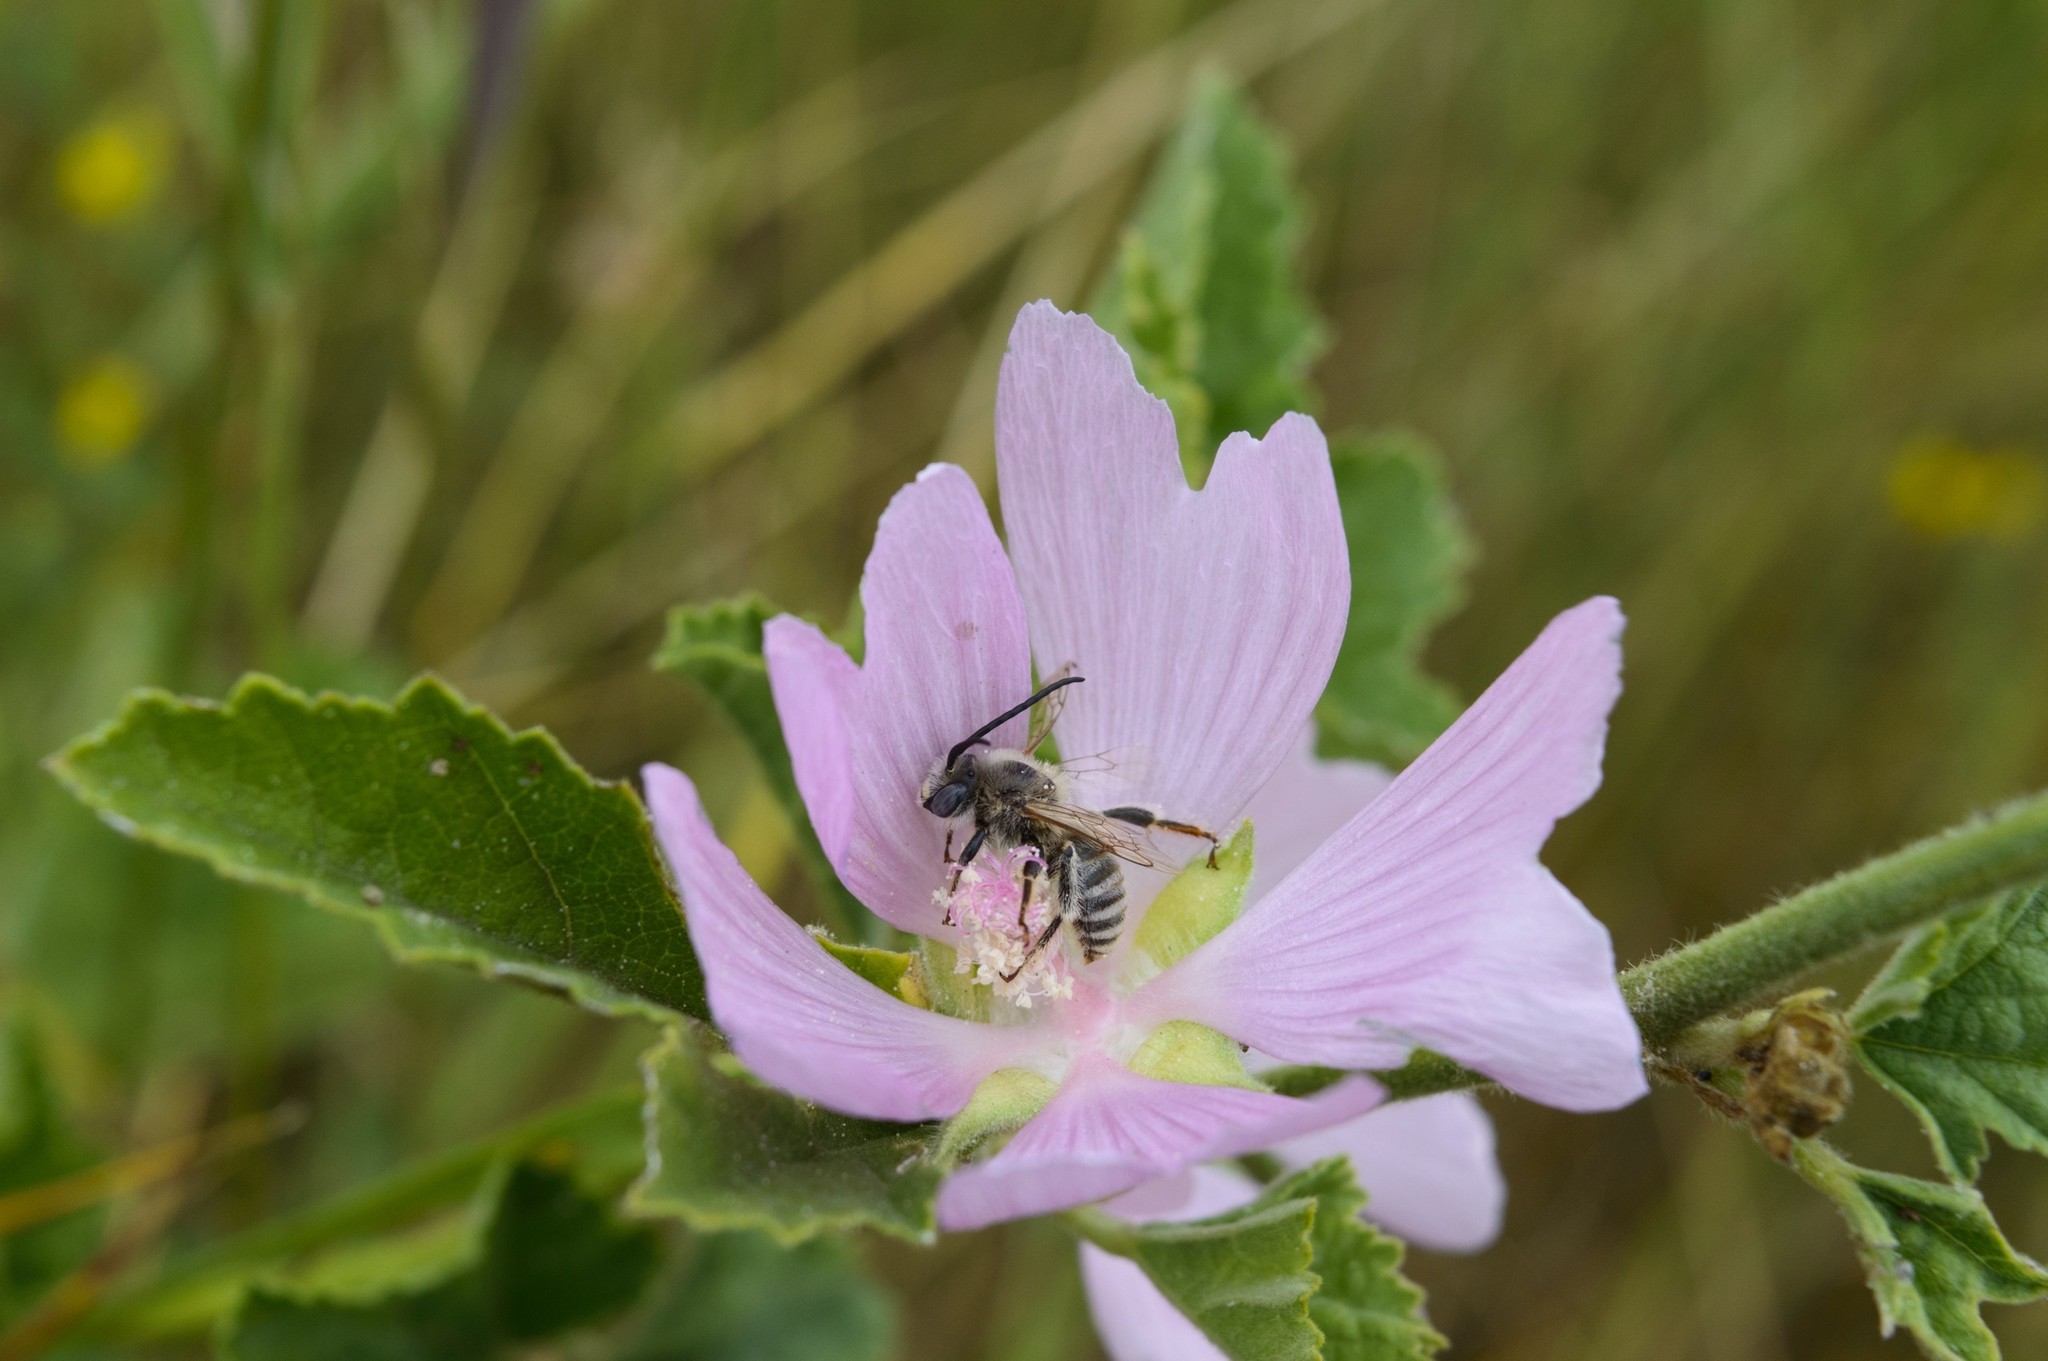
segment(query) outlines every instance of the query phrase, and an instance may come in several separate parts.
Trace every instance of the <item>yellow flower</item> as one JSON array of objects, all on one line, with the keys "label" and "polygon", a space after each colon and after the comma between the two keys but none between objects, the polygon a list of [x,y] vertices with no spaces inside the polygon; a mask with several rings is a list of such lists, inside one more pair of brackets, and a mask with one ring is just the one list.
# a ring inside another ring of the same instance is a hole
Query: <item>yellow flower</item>
[{"label": "yellow flower", "polygon": [[148,374],[131,361],[117,355],[107,355],[73,374],[59,396],[54,420],[68,462],[82,468],[97,468],[118,461],[131,450],[154,408],[154,386]]},{"label": "yellow flower", "polygon": [[2016,448],[1980,450],[1950,436],[1922,436],[1905,443],[1893,458],[1888,481],[1889,500],[1894,515],[1907,527],[1930,538],[1982,537],[2014,538],[2036,527],[2048,510],[2048,472],[2039,460]]},{"label": "yellow flower", "polygon": [[160,116],[146,111],[102,118],[73,133],[59,150],[56,165],[57,190],[63,206],[79,221],[95,226],[112,224],[133,216],[155,192],[163,176],[169,149],[169,134]]}]

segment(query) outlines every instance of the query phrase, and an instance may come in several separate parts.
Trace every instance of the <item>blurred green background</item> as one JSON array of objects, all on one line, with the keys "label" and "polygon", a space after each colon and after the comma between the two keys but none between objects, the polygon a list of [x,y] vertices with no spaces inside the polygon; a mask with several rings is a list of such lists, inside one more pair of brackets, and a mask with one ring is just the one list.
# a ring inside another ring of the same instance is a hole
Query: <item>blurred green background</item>
[{"label": "blurred green background", "polygon": [[[1618,594],[1633,619],[1604,792],[1553,841],[1550,860],[1635,958],[2048,778],[2048,9],[2028,3],[1337,0],[628,3],[624,0],[0,0],[0,990],[40,1039],[75,1123],[103,1150],[297,1101],[304,1128],[234,1157],[135,1242],[119,1271],[318,1199],[567,1099],[628,1084],[647,1031],[454,972],[400,971],[360,926],[217,880],[101,828],[36,766],[143,683],[216,696],[245,668],[378,695],[429,666],[518,725],[546,724],[589,769],[618,777],[657,757],[694,771],[747,863],[797,896],[788,831],[734,735],[686,683],[646,667],[667,605],[751,587],[830,618],[846,607],[881,504],[927,460],[952,459],[992,483],[990,407],[1003,338],[1019,303],[1085,300],[1197,72],[1224,70],[1292,144],[1309,209],[1303,271],[1334,339],[1315,371],[1331,426],[1409,425],[1437,443],[1480,552],[1467,606],[1431,645],[1432,668],[1474,695],[1555,610],[1597,590]],[[1805,1361],[1914,1355],[1910,1341],[1883,1343],[1834,1212],[1740,1137],[1668,1093],[1592,1119],[1494,1101],[1512,1192],[1505,1238],[1477,1259],[1412,1258],[1460,1358]],[[1063,1358],[1092,1348],[1065,1237],[1028,1225],[918,1250],[862,1246],[900,1297],[905,1358]],[[2048,1254],[2048,1177],[2002,1153],[1986,1187],[2017,1247]],[[1842,1136],[1863,1161],[1927,1175],[1933,1164],[1902,1111],[1867,1098]],[[1991,1311],[2009,1357],[2048,1355],[2048,1311]]]}]

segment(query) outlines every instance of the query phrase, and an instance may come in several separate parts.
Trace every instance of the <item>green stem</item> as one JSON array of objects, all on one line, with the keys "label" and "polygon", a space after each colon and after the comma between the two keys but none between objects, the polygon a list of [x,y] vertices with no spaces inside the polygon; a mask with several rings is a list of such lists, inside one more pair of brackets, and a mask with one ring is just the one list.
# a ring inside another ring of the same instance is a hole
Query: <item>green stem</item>
[{"label": "green stem", "polygon": [[231,1296],[243,1278],[267,1265],[340,1242],[412,1223],[469,1195],[494,1164],[556,1141],[587,1142],[615,1133],[637,1140],[642,1093],[638,1086],[615,1090],[549,1112],[229,1238],[172,1263],[145,1287],[116,1297],[94,1316],[89,1326],[95,1336],[147,1335],[163,1329],[162,1319],[203,1328],[212,1320],[205,1306],[213,1298]]},{"label": "green stem", "polygon": [[2048,792],[2011,803],[1987,816],[1916,843],[1813,886],[1693,944],[1631,968],[1621,976],[1622,988],[1649,1048],[1661,1049],[1695,1023],[1734,1008],[1762,1001],[1816,967],[1852,955],[1998,891],[2048,877]]},{"label": "green stem", "polygon": [[1136,1256],[1137,1234],[1133,1225],[1093,1206],[1085,1206],[1063,1212],[1059,1216],[1062,1223],[1078,1237],[1117,1256],[1132,1258]]}]

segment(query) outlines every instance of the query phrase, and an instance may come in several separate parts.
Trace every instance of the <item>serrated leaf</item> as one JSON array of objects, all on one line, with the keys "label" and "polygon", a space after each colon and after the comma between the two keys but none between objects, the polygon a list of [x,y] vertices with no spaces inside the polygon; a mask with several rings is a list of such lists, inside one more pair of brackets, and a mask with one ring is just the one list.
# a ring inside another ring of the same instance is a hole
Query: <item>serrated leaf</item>
[{"label": "serrated leaf", "polygon": [[1275,1196],[1270,1192],[1251,1204],[1216,1218],[1191,1223],[1146,1225],[1139,1229],[1134,1257],[1160,1291],[1233,1361],[1306,1361],[1320,1356],[1320,1330],[1310,1321],[1307,1304],[1319,1281],[1309,1268],[1313,1253],[1310,1237],[1317,1208],[1314,1199]]},{"label": "serrated leaf", "polygon": [[1190,470],[1205,470],[1221,437],[1239,429],[1261,435],[1281,414],[1313,405],[1305,373],[1323,344],[1322,331],[1295,276],[1302,215],[1284,144],[1226,81],[1213,77],[1198,85],[1185,120],[1164,153],[1126,235],[1116,267],[1098,291],[1090,312],[1130,350],[1141,382],[1173,407]]},{"label": "serrated leaf", "polygon": [[1314,1193],[1319,1205],[1312,1234],[1314,1252],[1312,1264],[1322,1283],[1309,1305],[1310,1317],[1324,1333],[1324,1361],[1425,1361],[1448,1344],[1424,1319],[1424,1293],[1399,1273],[1404,1251],[1401,1243],[1358,1218],[1367,1198],[1347,1160],[1332,1158],[1287,1178],[1302,1193]]},{"label": "serrated leaf", "polygon": [[251,1290],[230,1325],[220,1352],[232,1361],[444,1361],[494,1357],[615,1315],[640,1295],[657,1263],[659,1241],[653,1229],[621,1224],[603,1203],[584,1192],[566,1172],[522,1162],[493,1185],[486,1220],[469,1235],[470,1250],[432,1278],[385,1291],[343,1291],[274,1285]]},{"label": "serrated leaf", "polygon": [[1179,1224],[1151,1223],[1133,1227],[1130,1253],[1164,1295],[1234,1361],[1279,1361],[1321,1357],[1328,1361],[1425,1361],[1446,1343],[1422,1318],[1423,1293],[1398,1274],[1402,1246],[1356,1217],[1366,1200],[1346,1159],[1329,1159],[1274,1182],[1249,1204],[1210,1219]]},{"label": "serrated leaf", "polygon": [[[95,1150],[71,1129],[49,1072],[40,1039],[26,1015],[14,1011],[0,1021],[0,1201],[86,1169],[98,1160]],[[0,1233],[0,1327],[16,1318],[61,1278],[83,1263],[99,1244],[104,1216],[99,1208],[89,1208]]]},{"label": "serrated leaf", "polygon": [[1975,1190],[1856,1167],[1818,1139],[1796,1144],[1792,1164],[1806,1180],[1833,1200],[1845,1218],[1878,1308],[1885,1336],[1903,1326],[1936,1361],[1997,1361],[2000,1348],[1978,1313],[1983,1302],[2024,1303],[2048,1293],[2048,1272],[2010,1247]]},{"label": "serrated leaf", "polygon": [[1456,694],[1420,670],[1419,655],[1431,629],[1462,602],[1462,576],[1471,559],[1471,547],[1445,492],[1434,452],[1418,437],[1402,432],[1384,432],[1368,436],[1345,436],[1333,441],[1332,458],[1350,555],[1352,594],[1345,636],[1332,676],[1316,711],[1319,755],[1404,764],[1420,753],[1460,712]]},{"label": "serrated leaf", "polygon": [[722,1233],[694,1238],[655,1290],[655,1305],[618,1351],[618,1361],[880,1361],[892,1354],[896,1323],[892,1298],[861,1274],[846,1242],[822,1238],[786,1248],[757,1233]]},{"label": "serrated leaf", "polygon": [[756,1082],[705,1052],[694,1036],[675,1029],[642,1060],[647,1083],[648,1167],[631,1200],[638,1213],[679,1218],[699,1230],[755,1229],[788,1243],[840,1228],[871,1227],[912,1241],[929,1242],[934,1233],[933,1204],[942,1172],[933,1154],[935,1127],[860,1120],[828,1112]]},{"label": "serrated leaf", "polygon": [[1972,1182],[1990,1150],[1986,1133],[1994,1131],[2016,1148],[2048,1154],[2048,886],[2014,892],[1975,911],[1932,924],[1907,939],[1850,1012],[1857,1054],[1865,1067],[1919,1117],[1945,1173]]},{"label": "serrated leaf", "polygon": [[242,680],[223,705],[138,691],[115,721],[63,751],[50,767],[83,801],[128,835],[203,860],[227,877],[293,892],[323,907],[371,920],[401,960],[450,962],[563,991],[598,1011],[706,1016],[700,972],[643,810],[629,787],[592,780],[542,731],[515,734],[429,676],[415,681],[391,705],[327,694],[310,698],[263,676]]}]

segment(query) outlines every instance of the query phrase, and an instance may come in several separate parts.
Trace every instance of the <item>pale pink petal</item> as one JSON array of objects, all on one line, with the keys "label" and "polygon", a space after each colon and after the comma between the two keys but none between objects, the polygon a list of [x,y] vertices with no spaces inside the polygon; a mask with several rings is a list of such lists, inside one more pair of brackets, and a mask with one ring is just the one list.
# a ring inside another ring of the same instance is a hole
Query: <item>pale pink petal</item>
[{"label": "pale pink petal", "polygon": [[1254,872],[1247,893],[1247,902],[1254,902],[1288,875],[1387,787],[1393,776],[1382,767],[1365,761],[1316,758],[1314,724],[1306,725],[1295,748],[1253,798],[1245,813],[1256,829]]},{"label": "pale pink petal", "polygon": [[1353,1116],[1377,1103],[1383,1094],[1375,1082],[1350,1078],[1311,1098],[1299,1099],[1243,1089],[1175,1083],[1140,1076],[1104,1057],[1092,1054],[1079,1058],[1052,1100],[991,1159],[958,1170],[941,1186],[937,1214],[943,1228],[964,1229],[1050,1212],[1122,1193],[1154,1178],[1176,1173],[1196,1163],[1243,1154]]},{"label": "pale pink petal", "polygon": [[785,745],[790,754],[795,780],[819,843],[835,867],[845,858],[859,803],[853,772],[852,740],[847,715],[859,687],[860,669],[841,647],[808,622],[789,614],[770,619],[763,629],[763,650]]},{"label": "pale pink petal", "polygon": [[1599,597],[1560,615],[1457,723],[1321,849],[1234,923],[1131,998],[1133,1014],[1199,1020],[1282,1060],[1365,1068],[1394,1065],[1415,1045],[1443,1052],[1535,1100],[1574,1110],[1606,1109],[1632,1101],[1645,1091],[1637,1033],[1615,982],[1608,933],[1536,859],[1555,821],[1597,789],[1608,712],[1619,694],[1621,612],[1612,600]]},{"label": "pale pink petal", "polygon": [[1044,1032],[1025,1027],[998,1027],[951,1018],[906,1004],[849,971],[771,902],[717,838],[687,777],[667,766],[649,765],[642,770],[650,814],[681,891],[689,934],[702,969],[712,1015],[740,1059],[765,1081],[830,1109],[867,1118],[908,1121],[945,1117],[958,1111],[987,1074],[1029,1057],[1045,1043]]},{"label": "pale pink petal", "polygon": [[[763,641],[771,686],[787,734],[795,775],[820,838],[848,890],[890,923],[918,934],[938,934],[942,914],[932,895],[941,884],[946,824],[922,808],[919,795],[926,777],[954,744],[1029,694],[1031,677],[1024,611],[1007,559],[972,480],[958,467],[934,464],[896,495],[881,519],[861,584],[867,647],[860,667],[808,625],[787,617],[770,622]],[[996,745],[1021,743],[1027,723],[1020,717],[990,736]]]},{"label": "pale pink petal", "polygon": [[1345,627],[1349,596],[1348,558],[1327,447],[1312,419],[1287,415],[1260,441],[1239,433],[1225,441],[1201,493],[1187,487],[1168,408],[1141,388],[1118,342],[1088,319],[1036,302],[1019,313],[1002,367],[997,404],[998,473],[1005,526],[1029,612],[1038,667],[1048,674],[1071,662],[1087,683],[1070,691],[1058,736],[1064,756],[1106,756],[1114,770],[1082,778],[1077,789],[1098,804],[1137,802],[1224,833],[1293,745],[1328,679]]},{"label": "pale pink petal", "polygon": [[1288,1168],[1300,1167],[1331,1156],[1348,1156],[1369,1199],[1365,1215],[1398,1236],[1420,1246],[1446,1252],[1473,1252],[1490,1244],[1499,1233],[1507,1189],[1496,1158],[1493,1126],[1477,1100],[1467,1093],[1445,1093],[1430,1097],[1385,1105],[1357,1119],[1287,1141],[1271,1150]]},{"label": "pale pink petal", "polygon": [[1247,1203],[1258,1195],[1259,1184],[1246,1173],[1229,1163],[1204,1163],[1169,1177],[1157,1178],[1102,1204],[1102,1210],[1134,1223],[1195,1220],[1217,1215]]},{"label": "pale pink petal", "polygon": [[[1136,1264],[1083,1242],[1079,1253],[1084,1289],[1100,1341],[1111,1361],[1222,1361],[1223,1354],[1163,1295]],[[1104,1205],[1105,1210],[1136,1222],[1201,1219],[1222,1213],[1254,1199],[1258,1188],[1248,1177],[1225,1166],[1201,1166],[1175,1177],[1151,1182]]]}]

